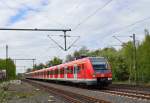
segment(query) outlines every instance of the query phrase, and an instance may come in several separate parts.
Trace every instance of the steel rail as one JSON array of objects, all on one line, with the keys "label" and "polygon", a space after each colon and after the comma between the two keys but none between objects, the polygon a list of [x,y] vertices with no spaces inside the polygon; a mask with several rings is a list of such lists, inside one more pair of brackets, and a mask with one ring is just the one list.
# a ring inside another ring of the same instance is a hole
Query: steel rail
[{"label": "steel rail", "polygon": [[110,102],[103,100],[97,99],[92,97],[79,94],[68,91],[63,90],[52,87],[48,85],[44,85],[44,84],[38,82],[38,83],[32,80],[30,80],[24,79],[26,80],[22,80],[29,83],[33,85],[34,86],[38,86],[39,88],[43,88],[44,90],[49,91],[49,92],[61,97],[62,97],[68,101],[70,103],[110,103]]},{"label": "steel rail", "polygon": [[128,91],[123,89],[119,89],[111,90],[113,89],[110,89],[106,90],[102,90],[102,92],[113,94],[125,96],[134,98],[139,99],[143,99],[150,100],[150,94],[145,93],[141,93],[134,91]]}]

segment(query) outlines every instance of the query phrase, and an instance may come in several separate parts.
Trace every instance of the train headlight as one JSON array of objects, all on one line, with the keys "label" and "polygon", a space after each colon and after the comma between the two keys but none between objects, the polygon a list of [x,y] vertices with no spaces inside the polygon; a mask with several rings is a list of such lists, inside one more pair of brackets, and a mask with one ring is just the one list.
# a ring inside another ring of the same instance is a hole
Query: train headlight
[{"label": "train headlight", "polygon": [[108,78],[108,80],[112,80],[112,78]]},{"label": "train headlight", "polygon": [[96,77],[96,73],[93,73],[93,77]]}]

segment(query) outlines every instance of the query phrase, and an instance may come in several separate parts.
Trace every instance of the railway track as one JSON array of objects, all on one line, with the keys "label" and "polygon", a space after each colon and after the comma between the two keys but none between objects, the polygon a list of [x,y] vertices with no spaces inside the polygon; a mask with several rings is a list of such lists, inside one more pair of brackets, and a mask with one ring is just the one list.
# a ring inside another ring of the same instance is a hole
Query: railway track
[{"label": "railway track", "polygon": [[133,88],[128,87],[130,88],[126,87],[125,88],[117,86],[115,87],[116,86],[112,87],[105,88],[105,90],[102,90],[102,92],[114,94],[122,96],[125,96],[137,99],[141,99],[150,100],[150,92],[148,91],[142,91],[141,87],[140,89],[139,89],[135,87],[134,88],[132,87]]},{"label": "railway track", "polygon": [[105,91],[101,91],[106,93],[115,94],[121,96],[125,96],[137,99],[143,99],[150,100],[150,95],[148,94],[141,94],[132,92],[128,92],[117,90],[103,90]]},{"label": "railway track", "polygon": [[66,91],[52,87],[51,87],[48,85],[46,85],[41,82],[37,82],[30,80],[24,79],[26,80],[22,80],[31,84],[32,84],[32,85],[40,88],[50,92],[51,93],[60,97],[64,98],[67,102],[72,103],[110,103],[110,102],[103,100],[98,99],[91,97],[75,93],[67,91]]},{"label": "railway track", "polygon": [[112,88],[117,89],[115,88],[120,89],[124,89],[131,90],[140,91],[149,92],[150,94],[150,86],[144,86],[136,85],[122,84],[113,84],[108,87]]}]

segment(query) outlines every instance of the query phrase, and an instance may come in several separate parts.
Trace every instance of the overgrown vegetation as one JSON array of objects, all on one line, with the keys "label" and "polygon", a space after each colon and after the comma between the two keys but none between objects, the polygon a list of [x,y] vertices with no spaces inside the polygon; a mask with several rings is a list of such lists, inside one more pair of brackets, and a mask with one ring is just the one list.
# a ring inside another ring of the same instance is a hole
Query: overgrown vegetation
[{"label": "overgrown vegetation", "polygon": [[4,83],[0,84],[0,103],[7,103],[7,96],[9,95],[7,91],[8,91],[9,86],[9,82],[2,82]]},{"label": "overgrown vegetation", "polygon": [[6,72],[7,80],[11,79],[15,79],[16,75],[16,67],[13,61],[14,60],[9,59],[5,60],[7,59],[0,59],[0,70],[6,70]]}]

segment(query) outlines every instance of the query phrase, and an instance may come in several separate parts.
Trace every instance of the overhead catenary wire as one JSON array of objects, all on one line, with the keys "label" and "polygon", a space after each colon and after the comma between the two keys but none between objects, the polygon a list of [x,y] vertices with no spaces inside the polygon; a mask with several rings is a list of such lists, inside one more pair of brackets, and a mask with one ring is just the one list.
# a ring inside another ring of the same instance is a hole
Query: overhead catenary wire
[{"label": "overhead catenary wire", "polygon": [[[48,35],[49,38],[60,48],[65,51],[69,50],[72,46],[73,47],[74,44],[79,40],[80,36],[76,36],[64,35]],[[59,36],[64,37],[64,39],[66,42],[66,37],[76,37],[76,38],[68,47],[67,49],[66,44],[67,43],[65,43],[65,47],[63,47],[55,40],[50,36]]]},{"label": "overhead catenary wire", "polygon": [[115,36],[113,36],[115,39],[119,41],[119,42],[124,44],[124,42],[120,40],[120,39]]},{"label": "overhead catenary wire", "polygon": [[79,35],[76,39],[68,48],[69,49],[79,40],[80,36]]},{"label": "overhead catenary wire", "polygon": [[140,23],[150,19],[150,15],[149,17],[147,17],[143,19],[142,19],[130,24],[120,28],[120,29],[112,33],[112,34],[120,32],[123,30],[133,26]]},{"label": "overhead catenary wire", "polygon": [[[69,8],[69,10],[72,10],[69,12],[74,11],[76,9],[80,7],[80,2],[78,3],[78,1],[77,0],[75,0],[74,4],[76,5],[72,6],[72,8]],[[68,28],[68,26],[63,24],[63,23],[58,20],[56,20],[57,19],[51,18],[53,22],[54,21],[56,23],[65,28]],[[46,18],[46,19],[49,18],[49,15],[47,15],[47,14],[43,15],[45,19]],[[65,15],[67,14],[64,12],[63,16],[64,16],[65,19]],[[59,18],[61,18],[60,16]],[[77,5],[76,4],[77,4]]]},{"label": "overhead catenary wire", "polygon": [[[150,20],[150,16],[147,17],[142,19],[141,19],[128,25],[122,27],[118,30],[113,32],[111,32],[106,36],[104,37],[102,42],[100,43],[104,42],[104,39],[109,36],[111,36],[124,30],[135,25],[143,22],[147,20]],[[129,35],[129,37],[130,37],[130,36]]]},{"label": "overhead catenary wire", "polygon": [[110,0],[108,1],[101,7],[97,8],[94,12],[89,15],[75,26],[72,30],[76,30],[79,26],[86,22],[86,21],[92,17],[98,12],[103,9],[113,1],[114,0]]},{"label": "overhead catenary wire", "polygon": [[51,38],[49,34],[48,36],[53,42],[57,44],[57,46],[61,48],[63,50],[65,50],[61,45],[56,42],[58,41],[56,41],[52,38]]}]

